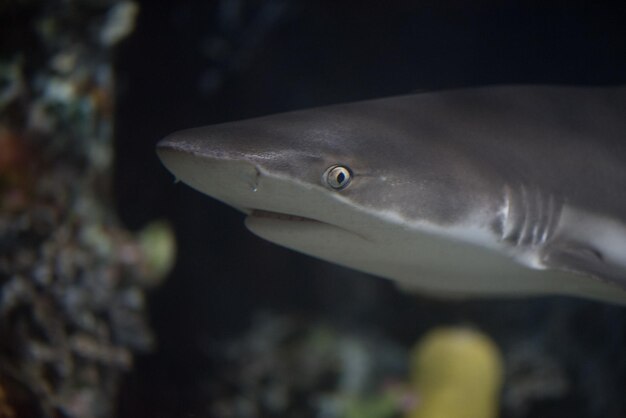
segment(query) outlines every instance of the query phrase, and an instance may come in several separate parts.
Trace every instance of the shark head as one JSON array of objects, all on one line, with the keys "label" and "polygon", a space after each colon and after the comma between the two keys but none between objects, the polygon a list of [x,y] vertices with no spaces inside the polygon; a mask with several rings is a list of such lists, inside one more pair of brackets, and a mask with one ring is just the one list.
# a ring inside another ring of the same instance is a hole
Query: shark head
[{"label": "shark head", "polygon": [[457,120],[459,116],[441,109],[450,106],[435,95],[417,95],[375,100],[293,112],[175,132],[158,143],[157,152],[164,165],[178,178],[190,186],[245,213],[247,228],[257,235],[272,242],[316,257],[394,280],[423,292],[449,296],[462,295],[517,295],[549,293],[595,294],[595,287],[588,279],[554,276],[547,282],[540,271],[514,261],[525,258],[524,248],[507,248],[504,238],[511,209],[505,181],[494,173],[494,165],[484,164],[484,156],[467,147]]},{"label": "shark head", "polygon": [[369,225],[354,224],[354,212],[371,212],[403,224],[423,222],[442,225],[457,223],[484,202],[479,202],[485,191],[482,185],[489,177],[467,167],[447,143],[420,147],[420,136],[415,129],[416,121],[408,124],[396,108],[379,100],[357,104],[333,106],[181,131],[168,136],[158,144],[158,155],[169,170],[185,183],[254,217],[262,213],[267,218],[271,213],[307,219],[367,236]]},{"label": "shark head", "polygon": [[168,136],[158,144],[157,152],[164,165],[178,178],[192,187],[246,213],[246,225],[253,233],[272,242],[330,261],[387,276],[388,269],[406,271],[410,259],[415,259],[411,230],[422,228],[436,232],[479,215],[485,208],[477,172],[469,172],[444,143],[440,147],[424,146],[417,156],[405,144],[419,142],[412,122],[408,126],[399,109],[384,102],[373,101],[350,105],[339,105],[181,131]]}]

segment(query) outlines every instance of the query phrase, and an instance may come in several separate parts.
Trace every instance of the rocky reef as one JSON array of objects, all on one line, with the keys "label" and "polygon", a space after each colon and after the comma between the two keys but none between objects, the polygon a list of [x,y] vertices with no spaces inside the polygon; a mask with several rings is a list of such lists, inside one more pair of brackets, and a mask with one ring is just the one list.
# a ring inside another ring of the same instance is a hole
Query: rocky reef
[{"label": "rocky reef", "polygon": [[[0,2],[0,417],[107,417],[112,415],[120,376],[133,365],[133,351],[147,350],[153,345],[153,336],[147,325],[144,290],[157,282],[172,250],[172,238],[167,227],[152,227],[148,241],[122,228],[112,209],[111,181],[114,80],[111,63],[116,45],[133,29],[138,7],[134,2],[113,0],[55,1],[31,0]],[[169,249],[162,253],[155,249],[165,242]]]}]

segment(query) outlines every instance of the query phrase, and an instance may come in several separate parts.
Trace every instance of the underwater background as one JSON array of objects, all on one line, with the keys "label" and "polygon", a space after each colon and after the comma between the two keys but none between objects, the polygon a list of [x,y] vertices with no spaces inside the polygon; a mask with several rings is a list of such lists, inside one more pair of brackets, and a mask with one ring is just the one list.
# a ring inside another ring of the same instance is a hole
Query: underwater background
[{"label": "underwater background", "polygon": [[[626,308],[565,297],[467,301],[444,301],[403,293],[390,282],[308,257],[263,241],[244,229],[242,214],[177,182],[158,161],[154,148],[158,140],[175,130],[316,106],[436,89],[495,84],[554,84],[603,85],[626,84],[626,12],[619,7],[561,1],[510,1],[238,0],[128,1],[106,0],[0,2],[0,129],[0,166],[0,192],[40,183],[14,167],[33,158],[31,148],[43,147],[46,162],[63,160],[68,145],[20,145],[19,129],[25,100],[20,85],[31,82],[54,97],[39,108],[62,110],[57,125],[41,122],[37,132],[64,132],[63,127],[85,124],[84,102],[67,95],[54,77],[37,77],[45,61],[32,50],[71,50],[97,31],[100,43],[79,48],[90,83],[81,82],[77,91],[88,91],[98,135],[112,138],[112,144],[88,143],[68,165],[79,166],[97,195],[104,189],[105,216],[94,216],[93,206],[82,205],[68,231],[78,231],[79,244],[33,252],[33,261],[14,250],[54,234],[60,227],[44,210],[46,230],[34,236],[16,233],[15,220],[36,206],[27,199],[2,200],[0,222],[0,418],[20,416],[115,417],[353,417],[374,418],[397,417],[626,417]],[[82,255],[74,247],[99,254],[103,281],[129,269],[120,283],[104,290],[83,281],[42,280],[38,261],[46,253],[51,266],[63,255],[73,270],[94,269],[95,262],[75,263]],[[469,393],[482,388],[493,395],[463,397],[455,411],[418,412],[436,390],[428,385],[440,370],[454,370],[449,387]],[[71,341],[72,367],[50,354],[57,340],[48,335],[58,312]],[[44,186],[46,211],[63,205],[57,184],[72,184],[75,171],[62,170]],[[29,356],[43,362],[41,386],[30,384],[39,378],[22,379]],[[69,53],[51,63],[54,73],[75,75]],[[46,350],[26,354],[17,339],[45,341]],[[99,295],[97,316],[90,317],[86,293]],[[81,232],[90,224],[115,225],[103,232]],[[53,385],[68,384],[67,398],[57,397]],[[44,310],[50,300],[63,301],[61,310]],[[47,397],[61,402],[29,407]],[[33,290],[18,296],[33,276]],[[59,299],[40,298],[49,289]],[[100,168],[88,169],[89,164],[105,160]],[[47,36],[59,43],[34,41]],[[61,37],[64,29],[75,37]]]},{"label": "underwater background", "polygon": [[[150,296],[151,320],[159,341],[157,351],[139,359],[135,370],[123,385],[120,412],[123,416],[153,415],[240,416],[345,416],[320,401],[334,395],[377,397],[386,381],[407,379],[409,349],[431,328],[464,325],[482,330],[496,342],[505,359],[505,384],[500,406],[500,417],[625,417],[626,409],[626,312],[623,308],[567,298],[457,302],[435,301],[401,293],[390,282],[325,263],[264,242],[246,231],[239,213],[172,180],[150,152],[155,141],[174,130],[308,107],[433,89],[506,83],[595,84],[623,84],[626,80],[626,30],[623,12],[598,5],[572,6],[569,2],[349,1],[244,1],[143,3],[136,31],[123,46],[117,61],[119,84],[116,148],[116,189],[119,213],[125,222],[136,229],[152,218],[165,217],[175,224],[179,248],[177,265],[168,281]],[[338,364],[322,366],[314,347],[294,349],[313,332],[332,333],[336,346],[327,353]],[[345,337],[362,346],[349,356],[366,358],[358,368],[340,362]],[[219,346],[226,341],[239,347],[238,355],[227,356]],[[360,378],[366,381],[351,386],[339,380]],[[310,350],[310,361],[292,359]],[[291,376],[279,366],[282,360],[289,365]],[[312,374],[307,383],[296,377]],[[278,402],[271,396],[288,397]]]}]

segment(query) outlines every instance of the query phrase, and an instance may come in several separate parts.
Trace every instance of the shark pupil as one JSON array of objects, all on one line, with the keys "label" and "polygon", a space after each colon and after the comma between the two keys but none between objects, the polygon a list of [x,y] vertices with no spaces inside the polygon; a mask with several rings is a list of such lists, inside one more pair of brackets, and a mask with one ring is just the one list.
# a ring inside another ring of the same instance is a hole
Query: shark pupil
[{"label": "shark pupil", "polygon": [[351,179],[351,172],[347,167],[341,166],[335,165],[337,166],[332,166],[326,170],[324,177],[326,182],[331,188],[336,189],[341,189],[346,187],[349,183]]}]

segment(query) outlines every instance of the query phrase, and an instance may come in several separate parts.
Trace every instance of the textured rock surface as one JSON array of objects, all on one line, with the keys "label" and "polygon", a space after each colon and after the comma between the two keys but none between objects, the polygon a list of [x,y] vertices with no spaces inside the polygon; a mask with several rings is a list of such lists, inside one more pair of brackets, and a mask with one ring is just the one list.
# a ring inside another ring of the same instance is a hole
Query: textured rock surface
[{"label": "textured rock surface", "polygon": [[154,341],[146,322],[143,289],[153,283],[146,272],[149,267],[146,252],[137,239],[121,227],[111,209],[110,181],[112,160],[113,84],[111,61],[113,47],[132,30],[138,7],[132,2],[109,0],[55,1],[32,0],[0,2],[0,417],[52,416],[81,417],[111,417],[120,374],[132,366],[134,350],[147,350]]}]

